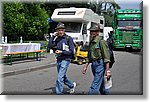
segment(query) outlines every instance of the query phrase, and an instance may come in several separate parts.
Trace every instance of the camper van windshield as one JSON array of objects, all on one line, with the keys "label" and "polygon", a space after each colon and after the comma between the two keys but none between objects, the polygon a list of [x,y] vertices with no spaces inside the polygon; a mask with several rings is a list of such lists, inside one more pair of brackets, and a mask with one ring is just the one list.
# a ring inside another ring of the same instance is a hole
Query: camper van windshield
[{"label": "camper van windshield", "polygon": [[64,22],[65,26],[66,31],[65,29],[66,32],[76,33],[80,33],[82,23],[81,25],[81,23],[69,22]]}]

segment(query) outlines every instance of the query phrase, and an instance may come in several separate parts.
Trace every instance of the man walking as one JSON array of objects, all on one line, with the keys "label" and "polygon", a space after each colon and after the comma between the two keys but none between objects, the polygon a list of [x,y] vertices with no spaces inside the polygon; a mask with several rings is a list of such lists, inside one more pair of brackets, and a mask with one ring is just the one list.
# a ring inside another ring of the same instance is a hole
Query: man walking
[{"label": "man walking", "polygon": [[73,39],[69,36],[65,34],[65,25],[62,23],[58,23],[57,27],[55,28],[57,33],[56,35],[51,38],[50,38],[48,46],[48,48],[53,49],[54,53],[56,54],[57,64],[57,71],[58,73],[56,83],[56,94],[63,94],[63,88],[64,84],[68,86],[70,89],[70,93],[74,93],[76,85],[76,83],[69,80],[66,75],[67,70],[74,53],[74,46]]},{"label": "man walking", "polygon": [[110,33],[108,33],[109,36],[107,40],[106,40],[109,50],[110,59],[109,68],[113,68],[112,67],[115,62],[115,60],[113,51],[114,47],[113,49],[114,38],[113,35],[113,31],[110,31]]},{"label": "man walking", "polygon": [[96,95],[101,94],[103,95],[108,94],[108,90],[105,89],[104,82],[104,75],[105,75],[109,78],[111,74],[110,75],[109,64],[110,60],[109,58],[108,47],[105,41],[100,39],[99,34],[100,28],[98,24],[94,23],[93,23],[89,30],[90,30],[90,36],[91,34],[90,39],[91,39],[90,42],[88,51],[88,55],[87,62],[84,66],[82,72],[84,75],[86,72],[87,68],[90,62],[91,64],[92,62],[91,67],[94,78],[93,81],[89,90],[89,94],[92,95]]}]

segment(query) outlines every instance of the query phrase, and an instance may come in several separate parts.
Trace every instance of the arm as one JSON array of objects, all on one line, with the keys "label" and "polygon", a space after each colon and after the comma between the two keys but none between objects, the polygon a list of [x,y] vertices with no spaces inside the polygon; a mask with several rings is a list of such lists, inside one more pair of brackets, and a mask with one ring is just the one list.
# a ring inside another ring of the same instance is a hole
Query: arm
[{"label": "arm", "polygon": [[47,48],[51,49],[56,45],[54,39],[56,37],[51,37],[49,40]]},{"label": "arm", "polygon": [[105,74],[109,79],[111,76],[111,75],[109,67],[110,57],[108,49],[108,46],[106,42],[102,40],[100,44],[101,44],[100,47],[101,45],[102,54],[103,60],[104,58],[105,68],[106,68],[105,70]]},{"label": "arm", "polygon": [[90,63],[90,59],[89,58],[90,56],[89,51],[88,49],[88,54],[86,59],[86,63],[83,67],[82,72],[82,74],[85,74],[88,66]]},{"label": "arm", "polygon": [[86,63],[83,67],[82,72],[82,74],[85,74],[88,66],[89,64],[90,63]]}]

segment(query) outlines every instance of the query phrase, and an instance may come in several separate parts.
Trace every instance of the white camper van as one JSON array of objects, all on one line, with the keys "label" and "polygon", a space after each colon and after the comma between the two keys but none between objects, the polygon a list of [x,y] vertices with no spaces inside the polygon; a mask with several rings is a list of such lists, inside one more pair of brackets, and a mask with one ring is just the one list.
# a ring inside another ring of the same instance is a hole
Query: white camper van
[{"label": "white camper van", "polygon": [[79,42],[83,42],[84,45],[88,45],[89,43],[90,32],[86,29],[90,28],[91,24],[94,23],[99,23],[100,25],[100,36],[104,37],[103,36],[104,24],[104,17],[102,16],[100,16],[95,13],[90,9],[84,8],[57,8],[59,9],[55,9],[51,17],[52,20],[56,22],[63,22],[65,24],[66,30],[66,34],[72,37],[73,38],[75,43]]}]

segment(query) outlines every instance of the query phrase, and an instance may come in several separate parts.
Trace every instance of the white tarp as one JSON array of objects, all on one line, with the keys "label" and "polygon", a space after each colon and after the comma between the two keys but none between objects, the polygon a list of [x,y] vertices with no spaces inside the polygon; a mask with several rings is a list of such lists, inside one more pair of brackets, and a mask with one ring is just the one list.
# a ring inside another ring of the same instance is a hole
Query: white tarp
[{"label": "white tarp", "polygon": [[6,54],[4,53],[17,52],[33,52],[37,50],[40,50],[40,45],[41,47],[40,43],[17,43],[13,44],[0,44],[0,46],[2,50],[3,53]]}]

